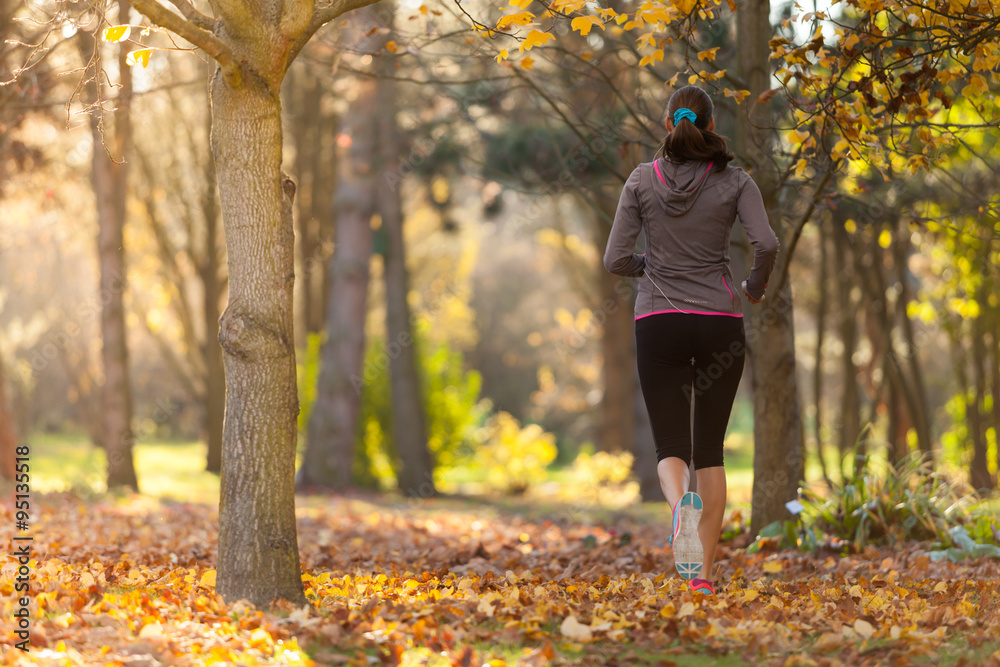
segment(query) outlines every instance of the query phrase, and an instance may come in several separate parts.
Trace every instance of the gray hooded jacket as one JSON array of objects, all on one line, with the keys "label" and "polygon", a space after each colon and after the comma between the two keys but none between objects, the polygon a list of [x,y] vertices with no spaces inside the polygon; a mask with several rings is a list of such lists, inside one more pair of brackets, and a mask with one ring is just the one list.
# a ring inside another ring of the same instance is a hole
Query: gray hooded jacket
[{"label": "gray hooded jacket", "polygon": [[[640,165],[632,172],[623,189],[604,257],[604,266],[613,274],[640,278],[635,307],[635,318],[662,312],[688,312],[742,316],[741,288],[730,273],[729,241],[732,225],[738,216],[755,250],[753,267],[747,280],[747,291],[754,299],[762,297],[779,248],[778,239],[770,227],[759,189],[744,169],[732,165],[716,172],[707,161],[676,163],[664,158]],[[636,240],[641,230],[645,230],[647,251],[642,255],[634,253]]]}]

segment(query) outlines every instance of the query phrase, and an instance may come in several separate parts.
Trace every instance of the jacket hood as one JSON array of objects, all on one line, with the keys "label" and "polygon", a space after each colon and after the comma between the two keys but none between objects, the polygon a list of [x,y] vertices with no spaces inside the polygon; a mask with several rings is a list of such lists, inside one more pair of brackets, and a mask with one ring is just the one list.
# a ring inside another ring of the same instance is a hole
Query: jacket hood
[{"label": "jacket hood", "polygon": [[656,159],[653,164],[653,189],[656,196],[671,215],[680,215],[688,211],[698,198],[709,179],[707,172],[710,162],[698,161],[690,161],[681,163],[673,162],[668,159]]}]

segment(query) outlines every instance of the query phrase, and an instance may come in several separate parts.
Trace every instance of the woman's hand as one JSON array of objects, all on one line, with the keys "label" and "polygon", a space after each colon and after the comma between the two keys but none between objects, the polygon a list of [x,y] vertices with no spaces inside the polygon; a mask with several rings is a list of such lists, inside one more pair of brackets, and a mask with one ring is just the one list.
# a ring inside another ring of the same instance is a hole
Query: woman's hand
[{"label": "woman's hand", "polygon": [[742,287],[744,294],[748,300],[752,304],[756,304],[761,303],[764,299],[763,295],[760,299],[755,299],[748,294],[747,287],[747,282],[745,279],[742,283]]}]

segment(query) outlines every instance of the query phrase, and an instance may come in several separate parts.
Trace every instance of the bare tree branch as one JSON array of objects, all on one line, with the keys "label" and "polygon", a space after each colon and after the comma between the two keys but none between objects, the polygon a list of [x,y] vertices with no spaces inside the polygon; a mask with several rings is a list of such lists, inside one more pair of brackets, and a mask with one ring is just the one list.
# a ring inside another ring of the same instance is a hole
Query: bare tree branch
[{"label": "bare tree branch", "polygon": [[289,52],[286,64],[286,69],[294,61],[300,51],[311,38],[322,26],[348,12],[375,4],[379,0],[334,0],[327,4],[316,4],[311,18],[306,28],[296,39]]},{"label": "bare tree branch", "polygon": [[190,0],[169,0],[183,15],[186,19],[198,27],[211,32],[214,26],[214,20],[198,11]]},{"label": "bare tree branch", "polygon": [[239,87],[241,79],[240,67],[231,50],[225,43],[208,30],[203,28],[171,11],[156,0],[134,0],[133,7],[154,24],[171,31],[201,49],[218,62],[227,81],[233,87]]}]

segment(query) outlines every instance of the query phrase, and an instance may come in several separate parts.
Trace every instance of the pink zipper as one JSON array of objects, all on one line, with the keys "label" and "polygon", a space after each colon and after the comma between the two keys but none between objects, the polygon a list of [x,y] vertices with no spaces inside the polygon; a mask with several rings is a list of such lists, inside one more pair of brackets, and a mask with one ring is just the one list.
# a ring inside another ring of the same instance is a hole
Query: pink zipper
[{"label": "pink zipper", "polygon": [[723,282],[730,294],[731,300],[732,301],[734,297],[732,292],[728,285],[728,283],[726,280],[725,275],[723,275]]}]

